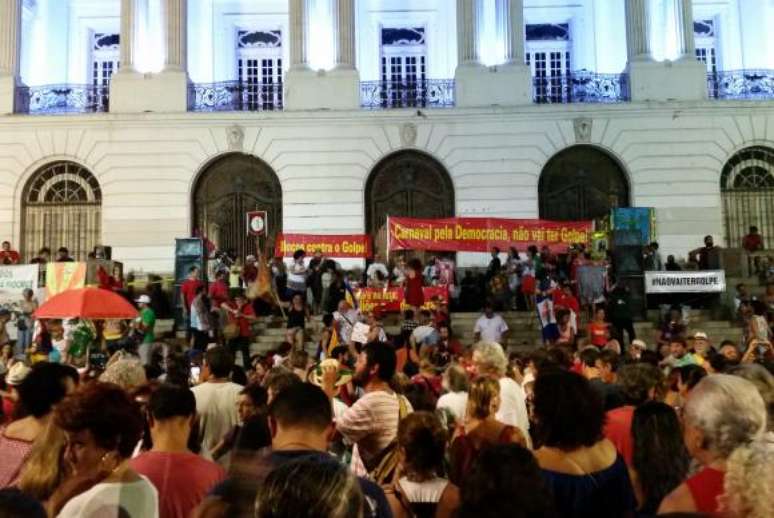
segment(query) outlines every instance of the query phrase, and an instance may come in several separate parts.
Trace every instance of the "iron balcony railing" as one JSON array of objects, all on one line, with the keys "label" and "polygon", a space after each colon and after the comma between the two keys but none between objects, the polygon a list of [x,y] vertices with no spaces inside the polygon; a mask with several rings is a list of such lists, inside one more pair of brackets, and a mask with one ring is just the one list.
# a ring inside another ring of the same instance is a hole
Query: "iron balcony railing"
[{"label": "iron balcony railing", "polygon": [[543,104],[548,103],[618,103],[630,100],[628,78],[628,74],[601,74],[583,70],[562,75],[540,75],[533,77],[533,99],[535,103]]},{"label": "iron balcony railing", "polygon": [[274,111],[283,109],[283,83],[253,83],[234,80],[214,83],[201,83],[189,85],[189,110],[196,112],[244,111]]},{"label": "iron balcony railing", "polygon": [[454,107],[454,80],[446,79],[442,80],[430,79],[411,81],[365,81],[360,83],[361,106],[366,109],[428,108],[443,108]]},{"label": "iron balcony railing", "polygon": [[737,100],[759,100],[774,99],[774,70],[737,70],[735,71],[722,71],[709,73],[707,77],[708,91],[709,98],[714,99]]},{"label": "iron balcony railing", "polygon": [[57,85],[27,86],[16,87],[16,112],[37,115],[109,112],[109,85],[99,85],[55,84]]}]

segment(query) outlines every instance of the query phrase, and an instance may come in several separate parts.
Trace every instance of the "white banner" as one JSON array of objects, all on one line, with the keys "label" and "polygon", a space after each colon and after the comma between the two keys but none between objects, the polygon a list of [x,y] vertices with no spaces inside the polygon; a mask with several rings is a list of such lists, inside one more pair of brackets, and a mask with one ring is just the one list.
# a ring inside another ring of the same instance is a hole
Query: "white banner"
[{"label": "white banner", "polygon": [[645,271],[645,286],[647,294],[668,293],[720,293],[726,290],[725,272],[721,270],[709,270],[705,271]]},{"label": "white banner", "polygon": [[0,305],[12,310],[18,308],[18,304],[23,298],[22,292],[28,288],[37,293],[38,275],[39,268],[37,264],[25,265],[0,266]]}]

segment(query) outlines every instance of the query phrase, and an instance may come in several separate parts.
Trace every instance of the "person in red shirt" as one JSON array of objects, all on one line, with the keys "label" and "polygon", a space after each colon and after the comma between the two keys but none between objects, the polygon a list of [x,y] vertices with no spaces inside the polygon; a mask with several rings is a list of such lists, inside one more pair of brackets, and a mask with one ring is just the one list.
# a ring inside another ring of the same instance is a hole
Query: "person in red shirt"
[{"label": "person in red shirt", "polygon": [[196,402],[193,392],[188,388],[164,383],[151,394],[148,404],[148,417],[153,448],[128,462],[130,467],[138,473],[147,477],[159,492],[159,518],[188,518],[213,487],[225,478],[225,471],[220,466],[197,455],[188,450],[187,444],[193,422],[196,417]]},{"label": "person in red shirt", "polygon": [[587,327],[588,336],[591,344],[596,346],[599,348],[603,348],[607,343],[610,337],[609,329],[609,325],[605,320],[605,309],[600,307],[594,312],[594,319]]},{"label": "person in red shirt", "polygon": [[749,233],[743,237],[742,246],[746,251],[751,253],[762,250],[764,248],[762,238],[756,226],[751,226],[749,229]]},{"label": "person in red shirt", "polygon": [[11,243],[8,241],[2,241],[2,248],[0,251],[0,264],[7,265],[14,265],[20,263],[20,257],[19,253],[11,248]]},{"label": "person in red shirt", "polygon": [[617,383],[621,390],[625,402],[623,406],[610,410],[606,414],[606,422],[603,433],[615,446],[630,469],[633,465],[633,444],[631,426],[635,408],[646,401],[656,399],[657,387],[663,382],[663,374],[656,366],[644,363],[626,364],[618,370],[617,377]]},{"label": "person in red shirt", "polygon": [[229,325],[237,325],[238,334],[229,340],[228,345],[235,358],[238,351],[241,351],[243,362],[243,366],[248,367],[250,364],[250,358],[249,347],[252,336],[252,323],[256,321],[256,316],[252,305],[242,291],[236,294],[233,302],[226,302],[221,307],[226,311]]},{"label": "person in red shirt", "polygon": [[190,339],[191,334],[190,323],[190,316],[191,306],[196,295],[197,289],[205,284],[200,279],[200,269],[196,266],[191,266],[187,278],[181,285],[180,289],[183,314],[185,320],[186,334],[186,338]]}]

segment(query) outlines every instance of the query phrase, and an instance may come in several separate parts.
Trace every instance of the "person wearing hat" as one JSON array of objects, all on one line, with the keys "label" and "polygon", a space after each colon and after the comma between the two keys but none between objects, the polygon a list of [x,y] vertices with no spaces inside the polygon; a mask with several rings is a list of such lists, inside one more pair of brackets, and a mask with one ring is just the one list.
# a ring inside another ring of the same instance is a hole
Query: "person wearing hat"
[{"label": "person wearing hat", "polygon": [[2,414],[6,423],[12,419],[18,398],[17,388],[27,376],[31,369],[24,362],[17,362],[10,367],[5,377],[5,382],[8,389],[3,396],[2,401]]},{"label": "person wearing hat", "polygon": [[694,353],[701,364],[706,360],[712,348],[707,334],[702,331],[696,331],[691,338],[691,345]]},{"label": "person wearing hat", "polygon": [[144,294],[135,299],[139,309],[139,316],[133,321],[133,327],[137,332],[143,334],[139,348],[140,357],[144,365],[149,363],[149,345],[155,341],[154,326],[155,328],[156,317],[155,313],[150,306],[151,300],[148,295]]},{"label": "person wearing hat", "polygon": [[631,359],[638,361],[640,360],[643,351],[647,350],[647,344],[643,340],[639,339],[632,340],[629,352]]}]

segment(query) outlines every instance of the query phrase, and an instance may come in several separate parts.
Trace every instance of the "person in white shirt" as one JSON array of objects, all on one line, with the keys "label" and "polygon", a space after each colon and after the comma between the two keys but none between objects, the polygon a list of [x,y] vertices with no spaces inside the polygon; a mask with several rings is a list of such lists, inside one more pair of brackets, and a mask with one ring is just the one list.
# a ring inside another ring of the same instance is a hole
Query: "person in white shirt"
[{"label": "person in white shirt", "polygon": [[432,314],[427,310],[420,311],[419,325],[412,332],[410,339],[410,345],[420,347],[424,344],[435,345],[439,340],[438,332],[432,324]]},{"label": "person in white shirt", "polygon": [[[199,417],[199,440],[202,448],[200,453],[206,460],[213,460],[211,452],[232,427],[239,423],[239,417],[237,411],[237,402],[240,392],[244,387],[230,381],[230,376],[234,363],[234,359],[230,352],[224,347],[214,347],[206,351],[200,377],[201,383],[192,389],[196,400],[197,413]],[[226,455],[218,460],[225,465],[230,457]]]},{"label": "person in white shirt", "polygon": [[500,387],[500,397],[501,403],[495,419],[505,424],[517,427],[521,430],[525,437],[529,439],[529,421],[526,403],[526,394],[520,385],[514,380],[505,375],[507,368],[508,362],[501,345],[493,342],[479,342],[474,346],[473,361],[476,372],[479,376],[486,376],[498,380]]},{"label": "person in white shirt", "polygon": [[494,307],[491,302],[486,302],[484,306],[484,314],[476,321],[474,329],[475,341],[493,342],[501,344],[506,337],[509,329],[504,319],[498,314],[494,313]]},{"label": "person in white shirt", "polygon": [[[374,257],[374,262],[369,265],[366,271],[369,286],[375,283],[383,284],[389,277],[389,272],[386,266],[382,261],[382,255],[377,253]],[[382,275],[380,280],[377,276],[377,272]]]},{"label": "person in white shirt", "polygon": [[448,391],[437,400],[436,409],[446,409],[453,415],[457,423],[463,423],[465,419],[468,399],[468,389],[469,385],[468,376],[463,367],[458,364],[453,364],[444,372],[443,379],[443,388]]}]

